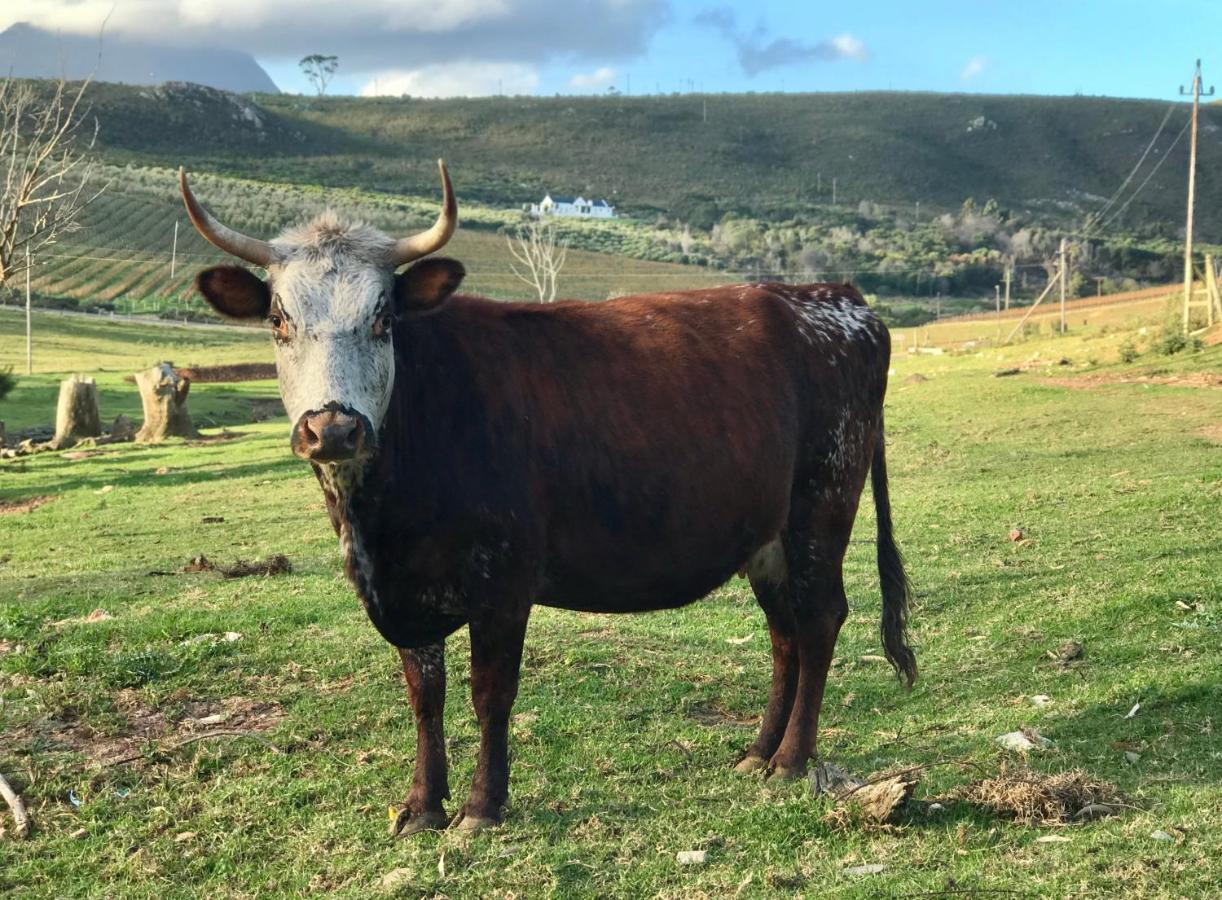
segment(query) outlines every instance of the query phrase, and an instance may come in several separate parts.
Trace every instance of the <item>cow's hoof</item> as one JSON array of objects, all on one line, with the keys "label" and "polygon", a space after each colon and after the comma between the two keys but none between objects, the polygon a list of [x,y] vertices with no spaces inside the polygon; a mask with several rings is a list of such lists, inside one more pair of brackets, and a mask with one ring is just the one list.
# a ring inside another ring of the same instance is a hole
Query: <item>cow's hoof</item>
[{"label": "cow's hoof", "polygon": [[748,755],[734,766],[734,772],[742,774],[750,774],[767,768],[768,762],[760,756],[752,755]]},{"label": "cow's hoof", "polygon": [[805,773],[804,769],[796,767],[777,766],[770,772],[770,780],[783,781],[791,781],[800,779],[804,777]]},{"label": "cow's hoof", "polygon": [[389,833],[392,838],[404,838],[423,831],[436,830],[442,830],[446,828],[449,821],[447,816],[442,811],[428,811],[421,813],[414,813],[409,809],[405,808],[399,812],[397,817],[390,825]]},{"label": "cow's hoof", "polygon": [[465,814],[453,827],[460,831],[471,834],[475,834],[495,827],[499,825],[499,821],[495,819],[467,814]]}]

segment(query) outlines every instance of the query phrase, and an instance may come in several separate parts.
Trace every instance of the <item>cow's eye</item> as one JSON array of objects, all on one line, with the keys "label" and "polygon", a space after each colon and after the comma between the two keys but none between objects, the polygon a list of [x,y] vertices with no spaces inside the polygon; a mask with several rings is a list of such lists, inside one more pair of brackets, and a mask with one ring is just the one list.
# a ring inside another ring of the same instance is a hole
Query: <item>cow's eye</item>
[{"label": "cow's eye", "polygon": [[388,334],[393,324],[393,316],[388,313],[381,313],[375,321],[373,330],[376,337]]},{"label": "cow's eye", "polygon": [[281,312],[277,311],[272,311],[268,317],[268,321],[273,331],[274,335],[277,339],[288,339],[288,325],[287,320]]}]

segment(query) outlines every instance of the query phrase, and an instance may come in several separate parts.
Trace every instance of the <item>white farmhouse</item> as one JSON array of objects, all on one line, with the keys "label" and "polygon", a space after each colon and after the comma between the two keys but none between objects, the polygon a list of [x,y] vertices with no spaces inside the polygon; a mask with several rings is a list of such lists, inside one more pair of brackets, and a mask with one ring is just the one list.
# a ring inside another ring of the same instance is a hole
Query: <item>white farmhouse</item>
[{"label": "white farmhouse", "polygon": [[607,219],[616,218],[615,208],[604,199],[593,200],[580,197],[554,196],[548,193],[539,203],[530,205],[530,211],[532,215]]}]

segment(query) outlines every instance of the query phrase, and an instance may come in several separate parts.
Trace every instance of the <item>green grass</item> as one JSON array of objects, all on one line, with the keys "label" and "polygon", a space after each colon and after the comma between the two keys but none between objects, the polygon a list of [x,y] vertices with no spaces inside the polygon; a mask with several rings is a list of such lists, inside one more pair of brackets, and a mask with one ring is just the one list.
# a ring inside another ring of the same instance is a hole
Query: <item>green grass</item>
[{"label": "green grass", "polygon": [[[912,624],[922,678],[909,694],[876,662],[879,607],[869,503],[861,513],[846,565],[851,612],[840,639],[821,732],[823,756],[855,772],[929,764],[917,796],[929,798],[1014,759],[993,744],[996,735],[1030,724],[1056,743],[1029,763],[1047,773],[1078,767],[1121,788],[1131,805],[1117,817],[1055,830],[1026,827],[952,804],[942,814],[911,813],[892,829],[833,828],[822,820],[830,805],[800,784],[768,785],[729,772],[762,709],[769,668],[763,616],[738,580],[687,610],[615,618],[538,609],[532,620],[514,726],[512,801],[502,828],[473,838],[446,832],[390,843],[385,810],[407,792],[415,733],[392,650],[371,629],[340,571],[337,548],[312,477],[288,454],[282,420],[248,427],[245,439],[211,446],[128,447],[73,463],[53,453],[0,464],[0,500],[53,497],[31,513],[0,517],[0,768],[24,794],[38,828],[29,842],[0,839],[0,891],[28,897],[370,896],[386,871],[408,869],[404,896],[888,896],[985,891],[1041,896],[1211,896],[1222,877],[1222,764],[1216,731],[1222,723],[1219,510],[1222,390],[1106,382],[1086,391],[1050,384],[1040,370],[996,379],[993,370],[1030,355],[1084,357],[1089,341],[1079,336],[972,354],[897,359],[887,415],[895,524],[917,592]],[[466,637],[450,640],[448,721],[455,805],[468,788],[477,734],[468,699]],[[290,576],[229,581],[210,574],[155,577],[202,553],[221,562],[287,553],[296,568]],[[254,731],[253,706],[267,714],[261,741],[226,736],[167,749],[191,732],[185,717],[229,708],[229,728]],[[1167,372],[1222,370],[1218,348],[1158,360]],[[1070,638],[1084,643],[1085,661],[1064,672],[1047,655]],[[116,345],[125,367],[182,351]],[[136,764],[103,767],[91,753],[142,752]],[[677,867],[676,851],[708,848],[706,867]],[[197,385],[190,400],[201,405],[230,385]],[[846,876],[845,866],[882,862],[880,875]],[[1091,372],[1120,374],[1152,364],[1144,358],[1127,370],[1108,360]],[[242,343],[208,352],[235,361],[250,350]],[[229,630],[243,635],[235,642],[190,639]],[[1115,742],[1140,748],[1140,761],[1129,764]],[[71,622],[101,607],[114,619]],[[1175,844],[1151,840],[1155,828],[1180,836]],[[1069,843],[1036,844],[1048,832],[1069,837]],[[1043,709],[1025,699],[1038,693],[1053,698]]]}]

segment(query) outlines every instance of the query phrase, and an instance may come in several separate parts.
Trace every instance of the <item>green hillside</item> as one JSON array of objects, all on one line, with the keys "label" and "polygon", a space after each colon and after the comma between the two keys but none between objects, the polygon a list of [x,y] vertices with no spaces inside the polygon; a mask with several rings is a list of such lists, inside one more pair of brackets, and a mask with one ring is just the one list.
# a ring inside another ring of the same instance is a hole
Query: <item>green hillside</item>
[{"label": "green hillside", "polygon": [[[511,207],[538,198],[544,190],[604,195],[637,217],[663,214],[706,229],[728,212],[765,219],[784,219],[830,203],[833,177],[839,206],[855,207],[862,201],[932,213],[957,209],[965,198],[994,199],[1004,208],[1062,224],[1079,222],[1118,188],[1162,122],[1168,103],[1088,97],[1045,97],[888,93],[696,95],[625,97],[502,97],[440,100],[256,95],[248,103],[208,89],[151,90],[99,84],[93,98],[107,155],[111,160],[168,166],[180,162],[260,179],[367,188],[401,194],[428,194],[435,186],[434,158],[445,155],[465,198]],[[1222,107],[1202,108],[1198,226],[1203,240],[1222,241]],[[1182,138],[1120,222],[1127,226],[1178,221],[1182,214],[1188,141]],[[1166,153],[1188,117],[1186,107],[1171,114],[1145,170]]]}]

